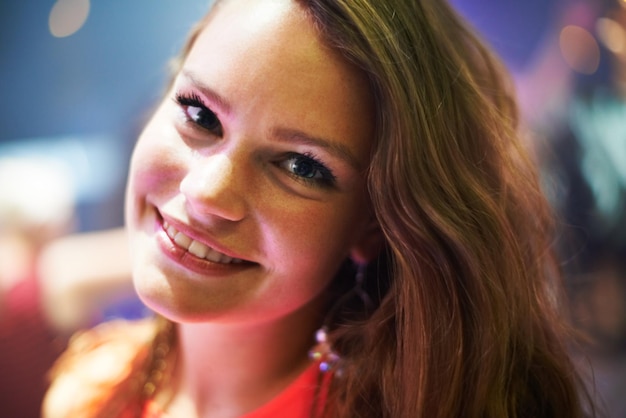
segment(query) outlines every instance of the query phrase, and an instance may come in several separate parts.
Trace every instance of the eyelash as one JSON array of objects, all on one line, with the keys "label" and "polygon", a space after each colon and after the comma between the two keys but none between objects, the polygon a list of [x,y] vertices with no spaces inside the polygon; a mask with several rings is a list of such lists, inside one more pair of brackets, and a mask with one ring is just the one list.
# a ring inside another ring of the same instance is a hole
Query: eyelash
[{"label": "eyelash", "polygon": [[[198,128],[211,133],[217,136],[222,136],[223,132],[220,120],[215,113],[204,104],[202,100],[197,94],[193,93],[189,95],[178,93],[175,98],[175,102],[180,106],[184,113],[186,120]],[[195,119],[189,112],[190,108],[194,108],[198,109]],[[207,124],[202,123],[201,118],[209,116],[212,120]],[[205,116],[200,114],[205,111]]]},{"label": "eyelash", "polygon": [[[296,180],[304,183],[310,185],[330,188],[336,184],[336,178],[331,169],[324,165],[316,156],[309,152],[302,153],[290,152],[277,164],[287,171],[288,174]],[[286,165],[291,161],[295,160],[298,158],[300,163],[305,163],[309,164],[314,176],[311,177],[295,173],[293,165]]]},{"label": "eyelash", "polygon": [[[309,152],[303,153],[289,152],[276,165],[282,168],[294,179],[307,185],[331,188],[336,184],[336,177],[331,170],[325,165],[313,154]],[[207,107],[199,96],[194,93],[188,95],[181,93],[177,93],[174,100],[183,111],[187,122],[191,124],[196,128],[221,137],[223,134],[221,123],[215,113]],[[295,173],[293,164],[287,165],[287,162],[299,159],[298,163],[307,163],[313,172],[313,177],[310,177]],[[206,126],[189,114],[189,108],[195,108],[199,109],[198,113],[203,112],[208,112],[210,117],[215,119],[211,122],[211,126]]]}]

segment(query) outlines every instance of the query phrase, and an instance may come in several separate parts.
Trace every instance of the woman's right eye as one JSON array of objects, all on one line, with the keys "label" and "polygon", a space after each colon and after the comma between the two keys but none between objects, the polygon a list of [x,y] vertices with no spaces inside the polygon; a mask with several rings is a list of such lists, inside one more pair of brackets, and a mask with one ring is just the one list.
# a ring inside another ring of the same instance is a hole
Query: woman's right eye
[{"label": "woman's right eye", "polygon": [[183,111],[187,121],[192,123],[196,126],[209,132],[217,136],[223,136],[222,124],[216,114],[208,108],[196,94],[186,95],[178,94],[176,96],[176,101]]}]

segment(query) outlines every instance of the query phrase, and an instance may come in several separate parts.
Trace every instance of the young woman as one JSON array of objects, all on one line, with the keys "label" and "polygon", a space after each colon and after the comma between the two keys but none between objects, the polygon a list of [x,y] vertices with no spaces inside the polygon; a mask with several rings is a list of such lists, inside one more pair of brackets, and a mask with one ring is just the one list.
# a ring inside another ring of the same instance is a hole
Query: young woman
[{"label": "young woman", "polygon": [[135,290],[158,317],[139,323],[113,323],[79,335],[59,363],[45,405],[46,417],[560,417],[582,417],[576,374],[566,352],[558,295],[558,270],[551,254],[548,212],[533,169],[519,142],[515,105],[500,65],[445,2],[400,0],[223,0],[196,26],[176,66],[174,79],[163,101],[139,139],[132,159],[127,198],[127,222],[131,241]]}]

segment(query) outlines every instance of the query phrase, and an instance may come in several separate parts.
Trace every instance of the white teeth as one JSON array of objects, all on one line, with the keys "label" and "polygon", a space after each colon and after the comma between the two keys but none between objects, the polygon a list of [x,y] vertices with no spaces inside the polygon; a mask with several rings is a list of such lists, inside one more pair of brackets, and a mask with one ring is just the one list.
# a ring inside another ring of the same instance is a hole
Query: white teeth
[{"label": "white teeth", "polygon": [[168,235],[173,239],[173,237],[175,237],[178,232],[175,228],[164,223],[164,226],[166,230]]},{"label": "white teeth", "polygon": [[232,260],[232,258],[218,252],[212,249],[210,249],[205,257],[207,259],[214,262],[219,263],[230,263]]},{"label": "white teeth", "polygon": [[168,236],[179,246],[185,249],[190,253],[199,258],[203,258],[216,263],[227,264],[233,263],[238,264],[244,262],[241,259],[233,258],[219,252],[218,252],[202,243],[194,240],[177,230],[166,222],[162,223]]},{"label": "white teeth", "polygon": [[209,248],[205,245],[197,241],[193,240],[190,245],[188,249],[189,252],[196,256],[200,258],[205,258],[209,250]]},{"label": "white teeth", "polygon": [[180,232],[179,232],[174,236],[174,241],[180,246],[186,249],[188,249],[192,241],[193,240]]}]

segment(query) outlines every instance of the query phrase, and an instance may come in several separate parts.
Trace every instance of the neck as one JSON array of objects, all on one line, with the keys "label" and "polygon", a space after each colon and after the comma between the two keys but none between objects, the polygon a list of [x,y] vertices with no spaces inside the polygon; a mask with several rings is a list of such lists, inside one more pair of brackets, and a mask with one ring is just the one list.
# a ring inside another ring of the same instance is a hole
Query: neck
[{"label": "neck", "polygon": [[273,398],[292,382],[309,364],[308,351],[313,345],[315,331],[319,325],[319,319],[311,306],[286,316],[269,322],[246,324],[199,323],[179,325],[179,358],[178,373],[174,386],[174,397],[170,407],[178,413],[185,411],[184,416],[198,416],[225,417],[238,416],[255,409]]}]

